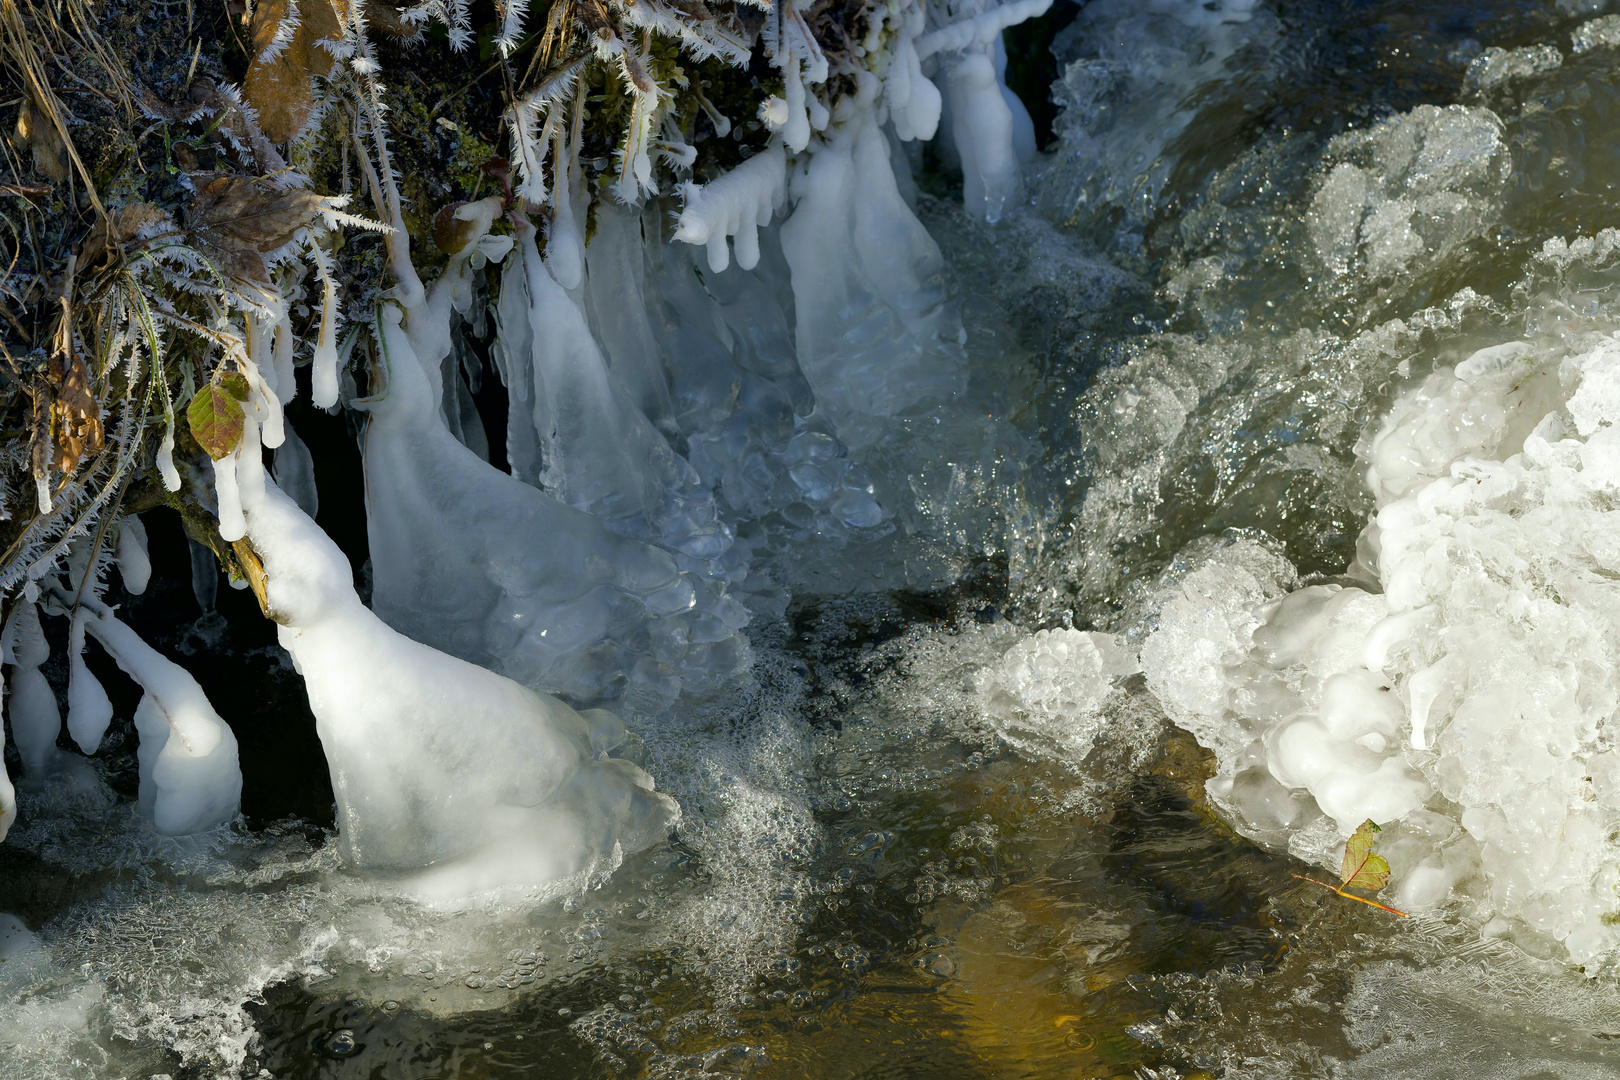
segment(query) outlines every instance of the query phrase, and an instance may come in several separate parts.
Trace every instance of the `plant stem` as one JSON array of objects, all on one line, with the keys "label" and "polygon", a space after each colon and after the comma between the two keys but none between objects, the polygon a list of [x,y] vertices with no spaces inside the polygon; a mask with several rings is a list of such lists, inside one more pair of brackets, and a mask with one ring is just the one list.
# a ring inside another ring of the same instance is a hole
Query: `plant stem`
[{"label": "plant stem", "polygon": [[1315,884],[1328,889],[1341,897],[1363,903],[1403,918],[1409,918],[1410,916],[1399,910],[1347,892],[1341,887],[1299,874],[1291,874],[1295,878]]}]

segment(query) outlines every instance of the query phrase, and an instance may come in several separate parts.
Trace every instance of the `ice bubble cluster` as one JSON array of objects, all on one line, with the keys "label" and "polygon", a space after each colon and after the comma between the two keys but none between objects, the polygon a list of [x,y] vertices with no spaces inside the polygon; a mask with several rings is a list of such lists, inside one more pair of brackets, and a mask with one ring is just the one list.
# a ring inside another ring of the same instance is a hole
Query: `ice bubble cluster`
[{"label": "ice bubble cluster", "polygon": [[1471,62],[1465,74],[1465,84],[1471,89],[1482,92],[1501,86],[1511,81],[1535,77],[1556,69],[1562,65],[1563,56],[1555,46],[1548,44],[1540,44],[1508,50],[1498,47],[1489,48]]},{"label": "ice bubble cluster", "polygon": [[1620,613],[1613,504],[1620,487],[1620,336],[1587,335],[1503,343],[1477,351],[1455,367],[1441,366],[1408,390],[1357,447],[1377,509],[1359,547],[1358,561],[1382,591],[1324,582],[1286,591],[1291,573],[1281,560],[1234,544],[1172,586],[1141,656],[1151,686],[1172,714],[1219,755],[1209,793],[1244,829],[1321,861],[1366,817],[1393,828],[1389,846],[1399,903],[1421,910],[1456,895],[1472,898],[1493,935],[1512,937],[1540,955],[1557,948],[1592,973],[1615,962],[1620,865],[1610,823],[1620,808],[1620,760],[1612,718],[1620,704]]},{"label": "ice bubble cluster", "polygon": [[1008,742],[1023,749],[1073,762],[1085,758],[1103,724],[1101,707],[1120,679],[1137,671],[1135,656],[1120,638],[1103,633],[1057,628],[1039,632],[1011,646],[985,682],[989,713]]},{"label": "ice bubble cluster", "polygon": [[1352,271],[1374,280],[1403,272],[1420,260],[1438,260],[1479,232],[1495,213],[1510,164],[1500,120],[1488,110],[1457,105],[1442,108],[1428,104],[1383,121],[1369,129],[1340,135],[1329,147],[1327,161],[1333,163],[1312,200],[1307,219],[1310,238],[1321,261],[1334,276]]}]

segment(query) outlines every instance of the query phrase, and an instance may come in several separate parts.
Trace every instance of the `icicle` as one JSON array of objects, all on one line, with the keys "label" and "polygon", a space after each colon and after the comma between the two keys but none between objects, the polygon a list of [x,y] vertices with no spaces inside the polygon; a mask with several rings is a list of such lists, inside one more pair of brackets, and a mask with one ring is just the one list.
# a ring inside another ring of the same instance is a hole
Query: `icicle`
[{"label": "icicle", "polygon": [[118,533],[115,550],[115,559],[125,590],[134,596],[143,594],[150,579],[151,569],[146,531],[138,516],[126,513],[119,520]]},{"label": "icicle", "polygon": [[[6,744],[4,729],[3,718],[0,718],[0,842],[3,842],[16,818],[16,809],[15,791],[4,763],[4,752]],[[0,675],[0,695],[4,694],[4,678]],[[4,704],[0,704],[1,711]]]},{"label": "icicle", "polygon": [[730,528],[717,520],[712,498],[688,463],[676,456],[658,431],[612,377],[579,305],[548,274],[539,256],[532,226],[518,223],[518,244],[532,305],[530,313],[537,383],[546,389],[535,397],[535,422],[546,460],[540,483],[572,506],[601,514],[615,531],[679,550],[695,558],[715,558],[731,544]]},{"label": "icicle", "polygon": [[167,421],[164,436],[159,445],[156,455],[156,464],[166,490],[174,493],[180,489],[180,476],[173,462],[174,432],[173,419],[171,415]]},{"label": "icicle", "polygon": [[[254,416],[250,413],[244,428],[242,440],[235,453],[235,478],[237,490],[237,511],[239,515],[242,499],[250,497],[266,483],[263,465],[263,446],[261,441],[259,424],[254,422]],[[233,536],[227,536],[222,526],[221,537],[233,542],[245,533],[245,524],[243,532]],[[260,409],[265,408],[261,399]]]},{"label": "icicle", "polygon": [[963,380],[960,316],[942,291],[943,259],[935,243],[901,198],[890,161],[889,145],[872,112],[879,81],[871,74],[857,71],[859,93],[843,98],[838,125],[793,181],[797,205],[780,232],[783,252],[791,269],[799,363],[816,396],[817,410],[836,424],[839,436],[854,451],[880,437],[884,427],[870,418],[891,416],[919,401],[942,398],[959,390]]},{"label": "icicle", "polygon": [[309,248],[323,285],[322,316],[311,369],[312,401],[318,408],[330,408],[338,403],[338,375],[339,359],[336,337],[338,322],[336,282],[332,277],[329,254],[311,237]]},{"label": "icicle", "polygon": [[829,71],[827,59],[802,16],[791,5],[784,5],[780,19],[780,32],[773,44],[772,63],[783,73],[785,98],[770,97],[760,108],[760,118],[771,131],[780,133],[789,153],[799,153],[808,146],[811,130],[824,130],[829,120],[826,108],[806,85],[826,82]]},{"label": "icicle", "polygon": [[18,602],[4,632],[13,670],[10,699],[13,735],[26,772],[31,776],[51,771],[60,755],[55,743],[61,728],[61,717],[54,692],[39,668],[49,657],[49,648],[40,625],[38,609],[33,602]]},{"label": "icicle", "polygon": [[285,425],[285,439],[274,455],[273,473],[276,484],[312,519],[316,517],[319,504],[312,457],[308,449],[291,425]]},{"label": "icicle", "polygon": [[622,203],[638,203],[643,193],[656,194],[658,189],[653,180],[651,162],[649,155],[651,133],[656,114],[668,94],[651,76],[644,60],[625,49],[619,55],[621,78],[632,99],[631,115],[627,122],[625,144],[615,153],[619,160],[618,179],[615,185],[615,194]]},{"label": "icicle", "polygon": [[236,739],[228,726],[220,719],[192,675],[156,651],[98,602],[83,600],[84,625],[120,666],[145,692],[134,718],[139,737],[140,805],[151,814],[157,831],[171,835],[190,833],[232,820],[240,809],[241,780]]},{"label": "icicle", "polygon": [[48,476],[39,476],[35,478],[38,510],[41,515],[49,515],[52,511],[52,496],[51,496]]},{"label": "icicle", "polygon": [[95,755],[113,716],[113,708],[102,685],[88,669],[82,655],[85,644],[85,621],[91,616],[86,608],[82,607],[70,619],[68,652],[69,668],[67,729],[78,746],[86,755]]},{"label": "icicle", "polygon": [[924,35],[916,40],[915,49],[919,59],[926,59],[938,52],[960,51],[988,46],[1004,29],[1043,15],[1050,9],[1052,0],[1014,0],[967,19],[955,22]]},{"label": "icicle", "polygon": [[963,202],[968,211],[992,223],[999,220],[1008,204],[1017,201],[1023,191],[1016,150],[1014,116],[1003,96],[991,56],[980,50],[965,53],[950,69],[948,85],[951,96],[952,136],[961,159],[964,178]]},{"label": "icicle", "polygon": [[942,109],[942,97],[934,83],[923,74],[914,42],[924,29],[926,17],[920,5],[913,5],[904,16],[890,67],[885,80],[885,99],[896,135],[903,141],[931,140],[937,131]]},{"label": "icicle", "polygon": [[285,422],[281,402],[275,390],[263,376],[262,371],[270,371],[273,378],[274,372],[269,368],[262,369],[251,360],[239,367],[247,381],[250,389],[249,414],[261,429],[259,437],[262,446],[273,449],[281,445],[284,438]]},{"label": "icicle", "polygon": [[716,273],[724,271],[729,262],[727,236],[735,236],[738,264],[745,270],[753,270],[759,260],[758,227],[769,223],[772,214],[785,198],[786,160],[782,140],[774,138],[766,149],[707,185],[688,184],[683,186],[685,204],[673,238],[707,248],[709,267]]},{"label": "icicle", "polygon": [[284,406],[292,400],[296,392],[296,383],[293,356],[294,339],[290,311],[283,311],[274,327],[272,358],[276,379],[275,386],[278,399]]},{"label": "icicle", "polygon": [[[584,214],[588,206],[588,193],[559,139],[556,157],[556,181],[554,185],[553,204],[547,235],[545,262],[552,275],[566,290],[573,291],[579,287],[583,279],[585,260],[583,231],[580,227],[578,216]],[[582,201],[577,213],[572,205],[576,189]]]},{"label": "icicle", "polygon": [[229,544],[245,536],[245,524],[242,511],[237,476],[238,455],[246,443],[247,425],[244,425],[244,443],[234,451],[212,462],[215,481],[219,534]]},{"label": "icicle", "polygon": [[[656,426],[669,430],[671,407],[667,379],[658,344],[649,322],[642,217],[638,209],[609,202],[597,205],[596,232],[586,252],[585,303],[587,319],[601,343],[614,378],[636,407]],[[534,287],[531,283],[527,288],[532,304]]]}]

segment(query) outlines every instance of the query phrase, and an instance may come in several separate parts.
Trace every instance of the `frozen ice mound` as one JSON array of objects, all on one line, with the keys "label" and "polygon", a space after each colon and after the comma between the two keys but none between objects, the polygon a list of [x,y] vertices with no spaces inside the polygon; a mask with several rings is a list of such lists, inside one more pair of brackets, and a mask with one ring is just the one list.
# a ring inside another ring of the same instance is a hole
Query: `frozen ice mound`
[{"label": "frozen ice mound", "polygon": [[412,888],[425,896],[452,898],[507,888],[538,886],[591,871],[661,839],[680,812],[672,800],[653,791],[651,778],[629,761],[607,756],[627,738],[617,717],[597,709],[580,712],[508,679],[407,638],[364,607],[350,584],[348,562],[334,543],[271,483],[247,496],[248,533],[265,560],[268,604],[279,624],[279,637],[303,677],[336,792],[341,844],[350,861],[359,866],[414,871]]},{"label": "frozen ice mound", "polygon": [[1075,763],[1085,758],[1105,724],[1102,707],[1119,680],[1138,671],[1134,655],[1120,638],[1102,633],[1060,628],[1041,631],[1013,645],[981,681],[987,698],[987,711],[1005,738],[1021,749]]},{"label": "frozen ice mound", "polygon": [[1620,15],[1606,15],[1583,24],[1572,33],[1572,51],[1578,55],[1598,48],[1620,45]]},{"label": "frozen ice mound", "polygon": [[1319,259],[1332,275],[1343,276],[1353,268],[1372,280],[1407,272],[1419,264],[1438,261],[1481,232],[1497,213],[1510,164],[1500,120],[1488,110],[1455,105],[1444,108],[1427,105],[1385,120],[1367,130],[1343,134],[1329,145],[1323,168],[1328,170],[1307,211],[1308,232]]},{"label": "frozen ice mound", "polygon": [[1609,823],[1620,808],[1620,765],[1610,719],[1620,701],[1620,674],[1611,660],[1620,645],[1611,503],[1620,483],[1620,338],[1587,332],[1490,346],[1408,388],[1358,447],[1378,509],[1362,540],[1360,560],[1383,592],[1326,583],[1285,592],[1286,573],[1265,577],[1220,555],[1173,586],[1141,655],[1150,685],[1175,717],[1219,755],[1209,794],[1246,831],[1324,862],[1363,818],[1398,826],[1387,841],[1397,903],[1420,910],[1455,896],[1473,902],[1477,920],[1540,956],[1555,952],[1595,974],[1616,961],[1617,847]]}]

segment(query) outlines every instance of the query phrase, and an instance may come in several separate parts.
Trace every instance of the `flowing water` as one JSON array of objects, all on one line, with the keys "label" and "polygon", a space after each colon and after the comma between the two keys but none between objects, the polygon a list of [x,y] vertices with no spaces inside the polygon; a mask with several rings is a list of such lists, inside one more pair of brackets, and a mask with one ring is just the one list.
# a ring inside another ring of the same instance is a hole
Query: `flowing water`
[{"label": "flowing water", "polygon": [[[1379,588],[1362,529],[1386,500],[1363,482],[1375,438],[1401,394],[1487,345],[1558,338],[1571,356],[1617,328],[1617,243],[1599,232],[1620,225],[1620,15],[1605,23],[1606,0],[1280,3],[1092,0],[1012,33],[1013,85],[1032,98],[1055,71],[1047,148],[1027,177],[1029,202],[991,226],[964,215],[942,162],[916,159],[917,212],[944,250],[967,330],[968,386],[949,404],[910,413],[861,457],[896,520],[888,536],[845,538],[787,519],[756,546],[752,679],[702,699],[626,712],[650,770],[683,807],[677,832],[582,891],[524,902],[427,909],[339,866],[324,765],[294,672],[246,594],[218,589],[216,609],[192,621],[192,565],[177,522],[151,522],[155,585],[124,608],[133,626],[170,653],[218,657],[196,672],[242,744],[245,824],[192,838],[158,839],[122,809],[86,814],[33,795],[0,855],[0,906],[27,926],[0,927],[0,1071],[7,1077],[807,1077],[1603,1077],[1620,1075],[1620,987],[1601,941],[1582,955],[1556,917],[1478,884],[1517,872],[1506,841],[1461,852],[1449,814],[1483,836],[1464,806],[1538,806],[1519,787],[1472,801],[1460,780],[1394,831],[1395,888],[1420,901],[1405,921],[1295,879],[1336,857],[1329,794],[1291,795],[1243,756],[1272,713],[1242,705],[1253,626],[1220,635],[1296,585]],[[341,451],[317,457],[322,524],[363,560],[358,466]],[[290,415],[307,440],[352,447],[344,419],[301,406]],[[1616,800],[1585,757],[1599,830],[1613,828]],[[1437,897],[1414,894],[1423,866],[1449,874]],[[132,770],[104,752],[112,788],[132,793]],[[1514,662],[1559,670],[1557,641]]]}]

